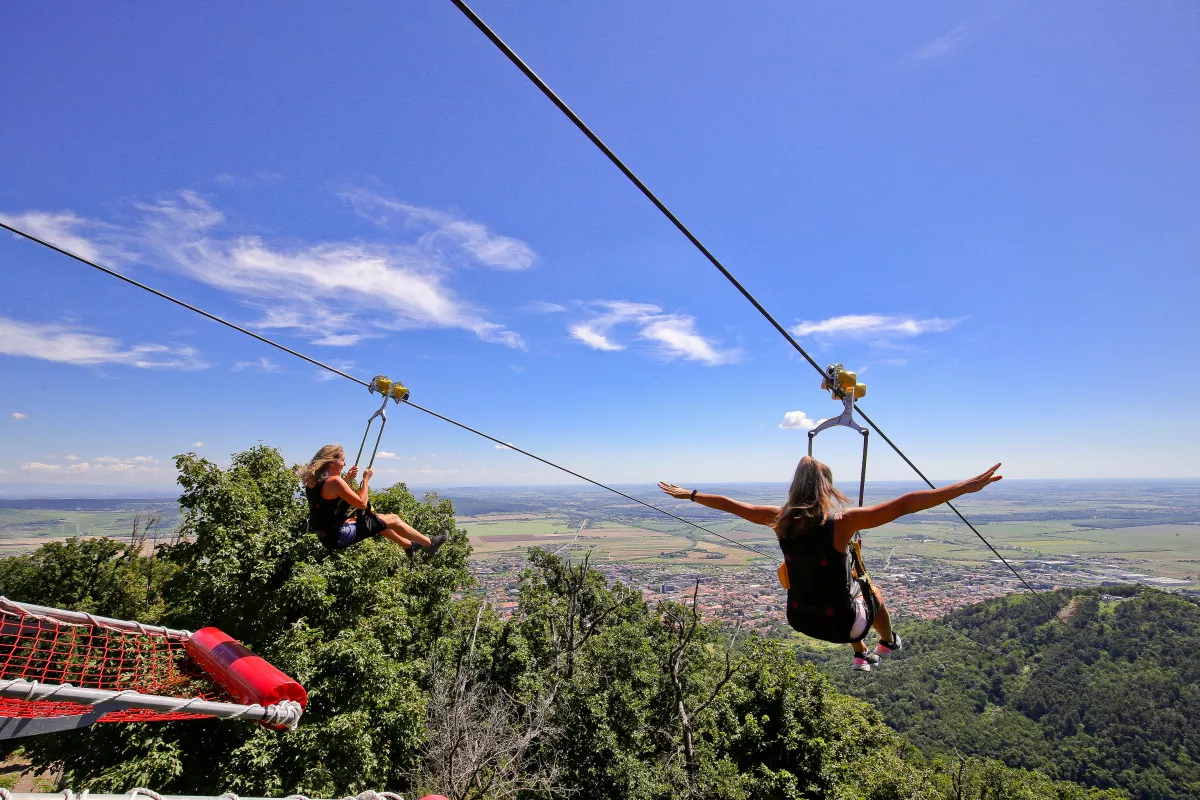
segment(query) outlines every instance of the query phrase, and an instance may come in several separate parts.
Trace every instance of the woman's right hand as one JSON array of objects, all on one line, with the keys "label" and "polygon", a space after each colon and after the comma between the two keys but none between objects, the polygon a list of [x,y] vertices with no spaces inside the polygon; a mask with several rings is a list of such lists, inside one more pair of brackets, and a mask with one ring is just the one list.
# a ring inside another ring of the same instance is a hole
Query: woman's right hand
[{"label": "woman's right hand", "polygon": [[979,491],[986,486],[1002,479],[1002,476],[995,474],[1002,464],[998,463],[986,471],[962,483],[966,493],[971,493]]},{"label": "woman's right hand", "polygon": [[657,486],[664,492],[677,499],[685,500],[691,498],[691,492],[678,486],[660,481]]}]

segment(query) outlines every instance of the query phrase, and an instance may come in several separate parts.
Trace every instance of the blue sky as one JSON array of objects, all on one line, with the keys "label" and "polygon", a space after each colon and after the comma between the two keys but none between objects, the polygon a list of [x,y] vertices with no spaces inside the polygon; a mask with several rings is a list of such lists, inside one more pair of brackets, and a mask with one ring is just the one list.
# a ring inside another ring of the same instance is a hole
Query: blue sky
[{"label": "blue sky", "polygon": [[[809,367],[649,204],[449,3],[403,1],[344,7],[296,2],[220,8],[164,4],[7,4],[0,12],[0,217],[362,377],[385,372],[410,385],[415,401],[606,482],[785,481],[805,445],[804,424],[837,412]],[[822,362],[844,361],[870,388],[864,407],[932,478],[960,478],[1001,460],[1009,477],[1196,477],[1200,432],[1196,372],[1200,178],[1200,12],[1193,3],[856,4],[850,9],[789,2],[596,4],[480,0],[475,7]],[[262,440],[299,462],[328,440],[355,446],[375,401],[359,388],[9,234],[0,236],[0,485],[169,487],[172,455],[192,449],[218,461]],[[409,409],[392,412],[378,481],[430,486],[563,482],[563,475]],[[818,451],[841,475],[856,472],[857,437],[838,430],[818,439]],[[903,480],[908,469],[875,440],[870,477]]]}]

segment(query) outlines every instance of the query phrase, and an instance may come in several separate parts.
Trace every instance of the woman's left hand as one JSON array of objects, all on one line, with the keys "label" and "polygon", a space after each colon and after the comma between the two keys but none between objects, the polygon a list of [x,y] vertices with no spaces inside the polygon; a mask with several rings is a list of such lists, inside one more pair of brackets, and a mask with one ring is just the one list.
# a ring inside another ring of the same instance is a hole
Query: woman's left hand
[{"label": "woman's left hand", "polygon": [[686,500],[691,498],[691,491],[669,483],[659,482],[658,487],[664,492],[677,499],[682,499]]}]

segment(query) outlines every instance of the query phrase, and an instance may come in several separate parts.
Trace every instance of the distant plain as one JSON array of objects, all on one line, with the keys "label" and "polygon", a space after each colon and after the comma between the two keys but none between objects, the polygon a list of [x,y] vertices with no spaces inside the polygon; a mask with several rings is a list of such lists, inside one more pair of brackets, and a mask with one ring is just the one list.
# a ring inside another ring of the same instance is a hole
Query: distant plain
[{"label": "distant plain", "polygon": [[[1165,587],[1200,590],[1200,481],[1006,481],[979,494],[962,498],[957,506],[1004,557],[1016,564],[1080,564],[1097,573],[1111,571],[1115,579],[1141,574]],[[663,516],[648,508],[588,487],[457,488],[442,492],[460,510],[459,523],[469,534],[477,560],[521,554],[532,545],[575,557],[589,551],[594,562],[608,561],[689,568],[741,567],[773,561],[777,552],[771,531],[690,503],[674,501],[649,486],[628,486],[621,489],[767,555],[760,556],[735,544]],[[43,543],[73,535],[126,537],[135,524],[158,518],[158,535],[168,537],[178,522],[178,508],[173,503],[155,500],[0,500],[0,555],[26,552]],[[871,571],[885,570],[893,558],[916,559],[965,569],[993,563],[997,557],[947,508],[939,508],[866,533],[863,549]],[[783,483],[701,487],[754,503],[779,504],[787,491]],[[914,484],[868,483],[867,504],[919,488]]]}]

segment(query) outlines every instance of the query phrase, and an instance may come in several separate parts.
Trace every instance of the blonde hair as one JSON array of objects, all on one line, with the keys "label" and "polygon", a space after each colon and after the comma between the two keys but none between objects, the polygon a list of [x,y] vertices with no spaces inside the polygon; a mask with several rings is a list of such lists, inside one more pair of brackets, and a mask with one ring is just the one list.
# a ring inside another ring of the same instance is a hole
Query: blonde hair
[{"label": "blonde hair", "polygon": [[329,444],[320,448],[307,465],[296,468],[296,473],[301,482],[306,486],[313,484],[323,476],[329,465],[337,461],[340,457],[344,457],[344,448],[338,444]]},{"label": "blonde hair", "polygon": [[797,466],[786,502],[774,525],[781,539],[795,534],[802,534],[809,528],[825,523],[843,505],[849,503],[849,498],[834,486],[830,467],[806,455]]}]

